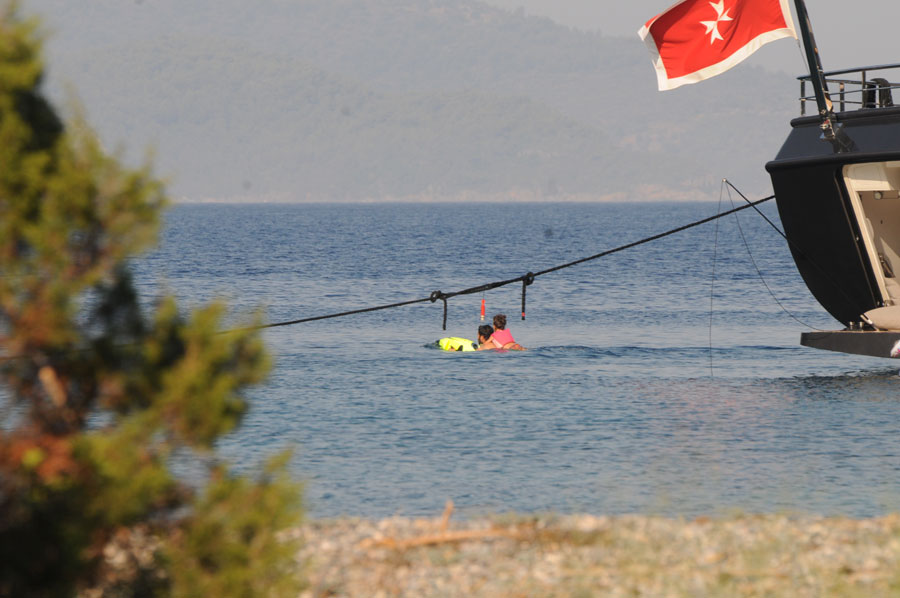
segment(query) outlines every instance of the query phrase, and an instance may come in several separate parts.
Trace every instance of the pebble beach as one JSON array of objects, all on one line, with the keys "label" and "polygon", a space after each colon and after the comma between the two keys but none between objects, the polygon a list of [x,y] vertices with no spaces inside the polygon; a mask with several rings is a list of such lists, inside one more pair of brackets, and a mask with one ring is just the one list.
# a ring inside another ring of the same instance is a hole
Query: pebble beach
[{"label": "pebble beach", "polygon": [[[777,514],[685,519],[638,515],[617,516],[569,515],[505,515],[453,521],[451,505],[436,518],[412,518],[312,520],[283,532],[285,539],[299,540],[302,547],[296,557],[298,575],[306,587],[297,598],[468,598],[709,597],[874,598],[900,596],[900,514],[866,519]],[[105,549],[106,582],[79,593],[78,598],[123,597],[122,584],[139,576],[156,575],[153,556],[160,544],[142,530],[123,530]]]},{"label": "pebble beach", "polygon": [[291,533],[303,539],[304,547],[300,555],[309,585],[301,598],[348,597],[405,597],[430,598],[475,597],[512,598],[531,596],[577,598],[597,596],[695,597],[699,596],[746,597],[900,596],[900,515],[866,519],[779,515],[737,515],[730,517],[686,520],[649,516],[506,516],[454,522],[446,514],[433,519],[390,518],[378,521],[351,519],[311,522]]}]

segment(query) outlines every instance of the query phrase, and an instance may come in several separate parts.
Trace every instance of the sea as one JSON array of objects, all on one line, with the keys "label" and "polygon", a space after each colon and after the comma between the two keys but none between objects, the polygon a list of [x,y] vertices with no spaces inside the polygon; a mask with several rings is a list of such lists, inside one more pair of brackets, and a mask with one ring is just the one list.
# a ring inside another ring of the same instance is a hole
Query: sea
[{"label": "sea", "polygon": [[[819,351],[798,344],[802,331],[841,327],[815,302],[798,274],[784,238],[757,213],[747,210],[634,248],[538,277],[528,289],[526,319],[521,318],[521,283],[449,300],[445,331],[441,301],[269,329],[261,333],[275,364],[267,381],[245,393],[251,408],[240,427],[218,443],[219,454],[252,476],[267,457],[292,448],[292,472],[303,484],[309,517],[436,516],[451,499],[459,518],[501,513],[647,514],[680,517],[742,513],[793,513],[869,517],[900,510],[900,362]],[[608,250],[731,209],[725,203],[179,204],[168,210],[157,249],[132,260],[136,281],[147,306],[164,294],[174,294],[186,311],[220,299],[229,305],[228,327],[245,325],[258,312],[270,324],[428,297],[435,289],[447,293],[548,268]],[[506,313],[512,334],[528,351],[457,353],[441,351],[434,344],[441,336],[475,337],[483,298],[488,317]],[[777,207],[770,201],[759,208],[778,227]]]}]

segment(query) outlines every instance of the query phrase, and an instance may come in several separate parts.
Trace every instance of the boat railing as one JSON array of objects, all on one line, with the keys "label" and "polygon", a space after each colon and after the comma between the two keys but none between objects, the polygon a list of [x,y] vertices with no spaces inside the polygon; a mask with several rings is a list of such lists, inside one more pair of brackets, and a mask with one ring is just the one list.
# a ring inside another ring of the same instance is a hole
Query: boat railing
[{"label": "boat railing", "polygon": [[[844,112],[848,110],[859,110],[885,108],[894,106],[893,90],[900,90],[900,64],[888,64],[828,72],[824,73],[827,89],[837,112]],[[800,93],[801,115],[807,114],[807,103],[812,102],[812,112],[816,112],[816,95],[806,95],[811,81],[811,75],[798,77],[801,86]],[[892,75],[896,84],[888,80]],[[893,73],[887,72],[893,69]]]}]

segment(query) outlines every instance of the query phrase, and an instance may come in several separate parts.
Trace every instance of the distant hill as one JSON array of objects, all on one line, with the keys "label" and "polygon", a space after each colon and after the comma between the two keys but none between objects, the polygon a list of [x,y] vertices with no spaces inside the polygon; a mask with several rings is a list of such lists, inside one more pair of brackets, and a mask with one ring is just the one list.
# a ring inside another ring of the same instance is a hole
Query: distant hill
[{"label": "distant hill", "polygon": [[49,47],[52,89],[71,81],[105,142],[138,151],[153,143],[160,172],[173,175],[173,192],[193,198],[276,197],[306,199],[454,198],[461,195],[537,197],[673,195],[714,191],[723,175],[752,191],[768,188],[763,164],[777,152],[795,110],[796,85],[790,78],[743,66],[706,83],[659,94],[649,57],[640,41],[589,34],[467,0],[217,0],[137,0],[132,4],[112,0],[35,0],[25,7],[44,13],[52,36]]}]

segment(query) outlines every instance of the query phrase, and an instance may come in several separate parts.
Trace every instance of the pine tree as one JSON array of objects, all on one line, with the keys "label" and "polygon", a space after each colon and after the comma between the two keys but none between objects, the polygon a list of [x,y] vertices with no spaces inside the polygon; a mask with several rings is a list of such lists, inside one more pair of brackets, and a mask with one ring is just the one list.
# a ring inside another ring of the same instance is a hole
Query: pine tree
[{"label": "pine tree", "polygon": [[[116,596],[297,596],[296,547],[277,532],[297,523],[301,512],[299,487],[287,478],[285,456],[270,463],[257,480],[239,477],[215,459],[215,441],[238,426],[248,406],[241,393],[264,378],[270,363],[257,332],[220,333],[225,307],[217,303],[185,316],[170,297],[151,309],[142,308],[129,274],[126,260],[154,244],[166,193],[149,168],[128,169],[106,154],[84,123],[64,124],[40,91],[43,67],[38,23],[21,19],[16,2],[0,8],[0,376],[0,597],[69,596],[100,583]],[[156,538],[151,561],[116,579],[106,568],[103,550],[112,542],[138,536]],[[173,459],[195,458],[206,464],[209,477],[197,490],[172,472]]]}]

